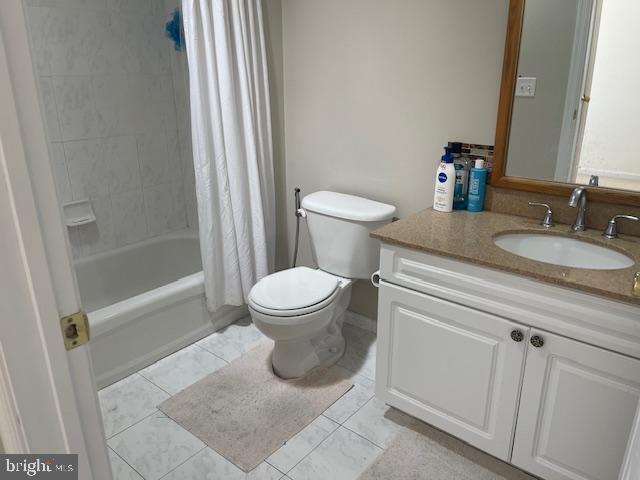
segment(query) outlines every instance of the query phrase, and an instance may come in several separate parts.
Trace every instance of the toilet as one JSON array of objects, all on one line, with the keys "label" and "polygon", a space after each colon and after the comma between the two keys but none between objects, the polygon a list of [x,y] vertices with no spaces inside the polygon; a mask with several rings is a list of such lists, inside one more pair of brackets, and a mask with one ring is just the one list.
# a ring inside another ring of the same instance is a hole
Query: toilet
[{"label": "toilet", "polygon": [[314,259],[319,268],[296,267],[274,273],[260,280],[251,290],[248,299],[249,310],[254,323],[261,332],[275,342],[272,357],[273,371],[282,378],[299,378],[315,367],[328,367],[335,363],[344,353],[345,345],[342,329],[345,313],[350,301],[352,284],[356,279],[369,279],[372,273],[379,268],[379,243],[369,237],[370,231],[390,222],[396,210],[394,206],[351,195],[320,190],[307,196],[302,201],[303,214],[306,218]]}]

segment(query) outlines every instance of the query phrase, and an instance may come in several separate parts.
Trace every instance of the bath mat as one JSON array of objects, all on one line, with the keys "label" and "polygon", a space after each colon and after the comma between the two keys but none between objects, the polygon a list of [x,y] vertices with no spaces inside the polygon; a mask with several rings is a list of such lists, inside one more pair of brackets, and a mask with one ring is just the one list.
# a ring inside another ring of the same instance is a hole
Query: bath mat
[{"label": "bath mat", "polygon": [[359,480],[536,480],[535,478],[447,434],[425,424],[420,424],[403,430],[393,441],[387,450],[366,470],[360,475]]},{"label": "bath mat", "polygon": [[309,373],[305,378],[294,380],[283,380],[274,375],[271,366],[271,352],[274,344],[264,342],[229,364],[183,390],[162,403],[158,408],[224,457],[246,472],[251,471],[349,390],[354,385],[335,369],[318,368]]}]

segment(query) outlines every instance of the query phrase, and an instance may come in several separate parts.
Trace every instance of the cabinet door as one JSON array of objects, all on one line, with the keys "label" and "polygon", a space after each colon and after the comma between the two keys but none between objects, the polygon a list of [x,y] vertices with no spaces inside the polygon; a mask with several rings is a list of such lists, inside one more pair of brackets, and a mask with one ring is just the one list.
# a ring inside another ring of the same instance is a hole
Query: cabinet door
[{"label": "cabinet door", "polygon": [[533,340],[537,336],[543,339],[544,345],[537,347],[529,345],[514,444],[512,463],[547,480],[614,480],[618,478],[640,397],[640,361],[559,336],[533,330],[530,335]]},{"label": "cabinet door", "polygon": [[[528,341],[528,329],[507,320],[440,299],[382,282],[379,299],[378,341],[376,393],[389,404],[454,435],[504,460],[509,457],[525,351]],[[523,339],[519,342],[510,339],[513,330],[522,333]]]}]

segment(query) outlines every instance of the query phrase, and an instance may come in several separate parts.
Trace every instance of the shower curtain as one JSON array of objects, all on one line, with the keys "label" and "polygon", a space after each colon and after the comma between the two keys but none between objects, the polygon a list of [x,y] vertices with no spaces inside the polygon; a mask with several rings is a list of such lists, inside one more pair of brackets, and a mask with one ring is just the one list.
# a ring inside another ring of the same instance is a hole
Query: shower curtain
[{"label": "shower curtain", "polygon": [[224,305],[241,305],[246,302],[251,287],[259,280],[273,270],[275,253],[275,200],[270,115],[264,27],[260,0],[182,0],[182,5],[189,74],[192,138],[200,237],[207,303],[209,310],[214,311]]}]

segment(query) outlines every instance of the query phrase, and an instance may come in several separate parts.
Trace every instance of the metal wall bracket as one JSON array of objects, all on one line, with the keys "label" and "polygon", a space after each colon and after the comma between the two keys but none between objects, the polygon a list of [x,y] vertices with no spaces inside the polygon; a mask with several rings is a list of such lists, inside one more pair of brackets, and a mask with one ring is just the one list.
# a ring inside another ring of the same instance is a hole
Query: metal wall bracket
[{"label": "metal wall bracket", "polygon": [[87,314],[81,310],[71,315],[60,318],[60,324],[63,338],[66,350],[71,350],[88,342],[90,338],[89,324]]}]

